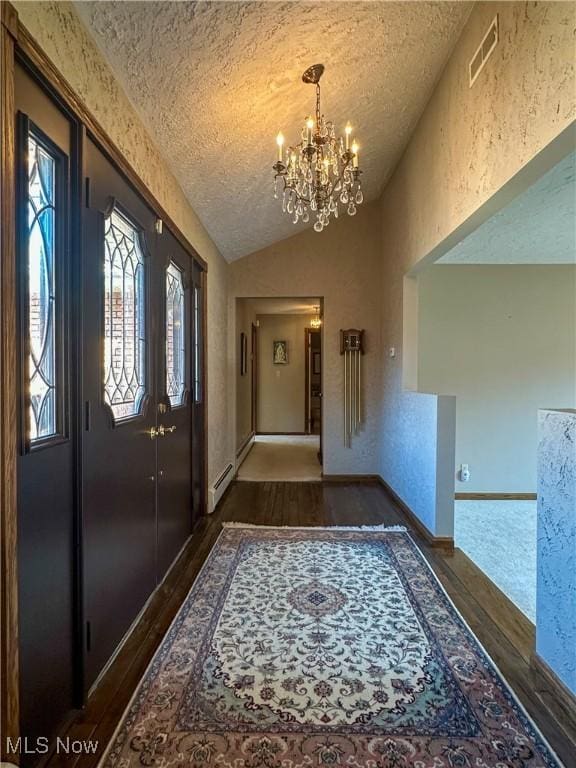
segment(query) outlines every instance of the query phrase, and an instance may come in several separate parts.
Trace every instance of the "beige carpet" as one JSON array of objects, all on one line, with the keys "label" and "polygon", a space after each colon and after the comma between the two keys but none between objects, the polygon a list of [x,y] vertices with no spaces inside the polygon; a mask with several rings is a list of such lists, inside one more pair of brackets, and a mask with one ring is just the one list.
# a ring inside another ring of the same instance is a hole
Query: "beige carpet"
[{"label": "beige carpet", "polygon": [[319,481],[321,477],[321,467],[317,455],[319,448],[319,437],[314,435],[304,436],[273,435],[275,436],[257,436],[255,443],[238,472],[237,479],[243,481]]}]

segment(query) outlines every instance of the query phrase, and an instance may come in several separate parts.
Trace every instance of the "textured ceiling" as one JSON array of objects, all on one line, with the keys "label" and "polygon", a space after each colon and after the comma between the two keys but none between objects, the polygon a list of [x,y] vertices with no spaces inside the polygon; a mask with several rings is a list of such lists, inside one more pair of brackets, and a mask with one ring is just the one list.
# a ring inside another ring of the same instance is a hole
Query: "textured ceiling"
[{"label": "textured ceiling", "polygon": [[127,2],[121,1],[75,2],[77,10],[151,132],[192,205],[226,259],[233,260],[289,236],[306,225],[293,225],[272,196],[272,169],[276,153],[275,136],[281,128],[289,144],[297,140],[304,117],[314,110],[314,87],[301,82],[301,73],[311,64],[322,61],[326,66],[323,85],[323,111],[341,130],[349,118],[357,131],[366,200],[377,197],[403,150],[467,18],[472,4],[463,2]]},{"label": "textured ceiling", "polygon": [[568,156],[507,206],[479,227],[436,263],[465,264],[478,263],[493,264],[576,264],[576,153]]}]

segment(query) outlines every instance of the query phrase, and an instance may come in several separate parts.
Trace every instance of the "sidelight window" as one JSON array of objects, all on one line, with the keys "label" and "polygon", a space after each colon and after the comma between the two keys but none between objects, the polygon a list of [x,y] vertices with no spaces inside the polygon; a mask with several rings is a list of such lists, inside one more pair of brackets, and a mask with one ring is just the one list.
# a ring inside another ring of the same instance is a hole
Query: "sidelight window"
[{"label": "sidelight window", "polygon": [[139,413],[146,387],[145,362],[145,264],[138,231],[124,215],[115,208],[105,220],[104,309],[104,396],[116,420],[126,419]]},{"label": "sidelight window", "polygon": [[171,261],[166,271],[166,391],[172,407],[180,406],[183,402],[185,387],[185,313],[183,277],[181,270]]},{"label": "sidelight window", "polygon": [[28,437],[32,443],[51,437],[58,433],[56,343],[56,306],[55,251],[56,247],[55,216],[56,159],[30,134],[28,140],[28,245],[27,262],[28,344],[27,348],[28,408]]}]

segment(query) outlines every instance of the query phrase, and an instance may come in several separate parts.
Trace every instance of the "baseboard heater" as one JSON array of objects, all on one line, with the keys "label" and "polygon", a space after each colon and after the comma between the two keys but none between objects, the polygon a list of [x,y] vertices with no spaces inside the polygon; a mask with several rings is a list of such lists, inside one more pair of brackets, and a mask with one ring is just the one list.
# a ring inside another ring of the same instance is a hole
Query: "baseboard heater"
[{"label": "baseboard heater", "polygon": [[234,475],[233,471],[235,466],[230,462],[218,478],[210,490],[209,513],[212,513],[215,509],[219,501],[223,495]]}]

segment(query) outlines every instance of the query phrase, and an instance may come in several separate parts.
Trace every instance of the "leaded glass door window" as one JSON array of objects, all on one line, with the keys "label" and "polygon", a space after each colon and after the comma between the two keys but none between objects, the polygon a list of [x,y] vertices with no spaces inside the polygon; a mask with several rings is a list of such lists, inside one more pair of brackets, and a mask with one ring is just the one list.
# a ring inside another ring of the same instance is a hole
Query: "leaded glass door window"
[{"label": "leaded glass door window", "polygon": [[185,295],[182,271],[172,260],[166,270],[166,393],[172,408],[182,405],[184,401],[186,385],[185,367],[186,363]]},{"label": "leaded glass door window", "polygon": [[104,304],[104,397],[112,412],[115,422],[139,415],[146,390],[146,337],[145,262],[140,240],[140,232],[125,215],[115,208],[105,219]]},{"label": "leaded glass door window", "polygon": [[29,132],[27,144],[27,236],[25,308],[27,336],[25,370],[25,388],[27,403],[25,419],[27,443],[31,446],[60,434],[62,429],[59,399],[61,395],[57,361],[58,328],[57,317],[57,272],[61,266],[57,261],[57,204],[56,195],[59,164],[57,152],[52,153],[34,133]]}]

